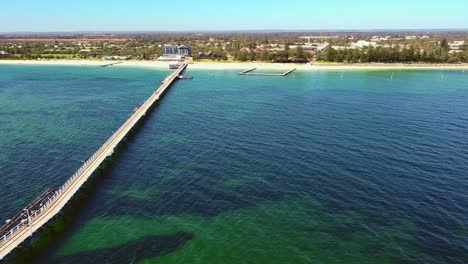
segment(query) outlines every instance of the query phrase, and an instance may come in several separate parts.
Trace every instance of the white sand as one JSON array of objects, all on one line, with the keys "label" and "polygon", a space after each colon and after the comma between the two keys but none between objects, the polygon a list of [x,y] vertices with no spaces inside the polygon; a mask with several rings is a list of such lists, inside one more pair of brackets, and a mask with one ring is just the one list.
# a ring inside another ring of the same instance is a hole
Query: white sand
[{"label": "white sand", "polygon": [[[217,70],[245,70],[253,68],[272,70],[286,70],[294,68],[298,70],[305,71],[330,70],[389,70],[393,69],[397,70],[410,69],[421,70],[419,69],[436,70],[455,70],[468,69],[468,64],[394,64],[315,64],[311,65],[300,64],[254,63],[247,62],[245,63],[233,63],[197,62],[188,66],[192,69]],[[98,66],[106,64],[113,63],[112,61],[86,60],[61,60],[0,60],[0,64],[29,65],[48,65],[81,66]],[[139,61],[125,61],[120,64],[115,65],[111,67],[142,67],[151,68],[168,69],[169,65],[176,62]]]}]

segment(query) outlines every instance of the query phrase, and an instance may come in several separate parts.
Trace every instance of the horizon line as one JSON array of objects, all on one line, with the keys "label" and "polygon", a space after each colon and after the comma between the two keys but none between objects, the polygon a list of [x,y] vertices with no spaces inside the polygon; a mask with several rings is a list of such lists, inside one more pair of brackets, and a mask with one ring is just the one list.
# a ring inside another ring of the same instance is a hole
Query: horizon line
[{"label": "horizon line", "polygon": [[248,32],[279,32],[290,33],[313,32],[319,33],[322,32],[335,32],[339,33],[354,32],[403,32],[407,31],[412,32],[421,32],[425,31],[430,32],[455,32],[459,31],[464,32],[468,32],[468,28],[382,28],[380,29],[257,29],[235,30],[208,30],[210,29],[202,30],[81,30],[47,31],[10,31],[0,32],[0,34],[55,34],[72,33],[76,34],[83,33],[201,33],[225,33]]}]

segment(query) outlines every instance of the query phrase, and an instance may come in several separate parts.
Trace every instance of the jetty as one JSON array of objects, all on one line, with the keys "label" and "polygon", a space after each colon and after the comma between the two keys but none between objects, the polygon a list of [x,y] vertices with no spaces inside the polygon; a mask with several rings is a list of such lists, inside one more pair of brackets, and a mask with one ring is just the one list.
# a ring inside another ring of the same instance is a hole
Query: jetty
[{"label": "jetty", "polygon": [[250,68],[252,69],[248,69],[240,72],[239,75],[244,75],[248,74],[248,73],[253,71],[257,69],[258,68]]},{"label": "jetty", "polygon": [[257,69],[258,68],[252,68],[254,69],[250,69],[240,72],[239,75],[256,76],[286,76],[295,71],[296,69],[297,68],[290,69],[282,73],[256,73],[251,71],[253,71]]},{"label": "jetty", "polygon": [[141,105],[140,105],[119,129],[65,182],[59,189],[55,190],[49,189],[20,213],[6,222],[4,226],[0,228],[0,260],[1,260],[45,225],[58,214],[75,195],[107,158],[113,155],[114,151],[136,125],[147,113],[151,108],[165,93],[179,77],[189,64],[185,62],[180,65],[178,69],[162,82],[161,86]]},{"label": "jetty", "polygon": [[118,62],[114,62],[102,65],[99,67],[107,67],[123,63],[124,62],[120,61]]}]

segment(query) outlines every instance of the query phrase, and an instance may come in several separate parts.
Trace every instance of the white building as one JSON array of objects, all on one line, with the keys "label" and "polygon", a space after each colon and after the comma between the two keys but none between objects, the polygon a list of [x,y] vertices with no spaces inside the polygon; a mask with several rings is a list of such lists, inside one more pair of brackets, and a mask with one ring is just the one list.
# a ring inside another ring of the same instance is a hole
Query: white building
[{"label": "white building", "polygon": [[351,48],[357,49],[356,48],[362,49],[361,48],[372,46],[375,47],[377,46],[377,43],[375,42],[369,42],[364,40],[360,40],[356,42],[351,44]]},{"label": "white building", "polygon": [[349,48],[346,46],[334,46],[336,45],[332,46],[333,49],[338,50],[345,50]]},{"label": "white building", "polygon": [[322,43],[317,46],[317,51],[321,51],[328,47],[329,45],[329,43],[327,42],[323,43]]},{"label": "white building", "polygon": [[372,42],[385,41],[390,39],[391,37],[392,36],[387,36],[383,37],[379,36],[373,36],[371,40]]},{"label": "white building", "polygon": [[451,47],[460,47],[464,45],[465,45],[465,41],[452,41],[454,42],[450,42],[449,45]]}]

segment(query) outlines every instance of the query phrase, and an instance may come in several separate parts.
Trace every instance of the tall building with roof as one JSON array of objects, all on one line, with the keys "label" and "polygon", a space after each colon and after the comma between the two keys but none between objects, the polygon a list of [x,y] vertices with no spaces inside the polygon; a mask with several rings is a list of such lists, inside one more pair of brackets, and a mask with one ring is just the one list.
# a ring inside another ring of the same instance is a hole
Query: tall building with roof
[{"label": "tall building with roof", "polygon": [[166,56],[178,56],[176,55],[183,56],[189,56],[192,54],[192,50],[191,47],[184,45],[180,45],[182,46],[164,46],[163,49],[163,55]]}]

